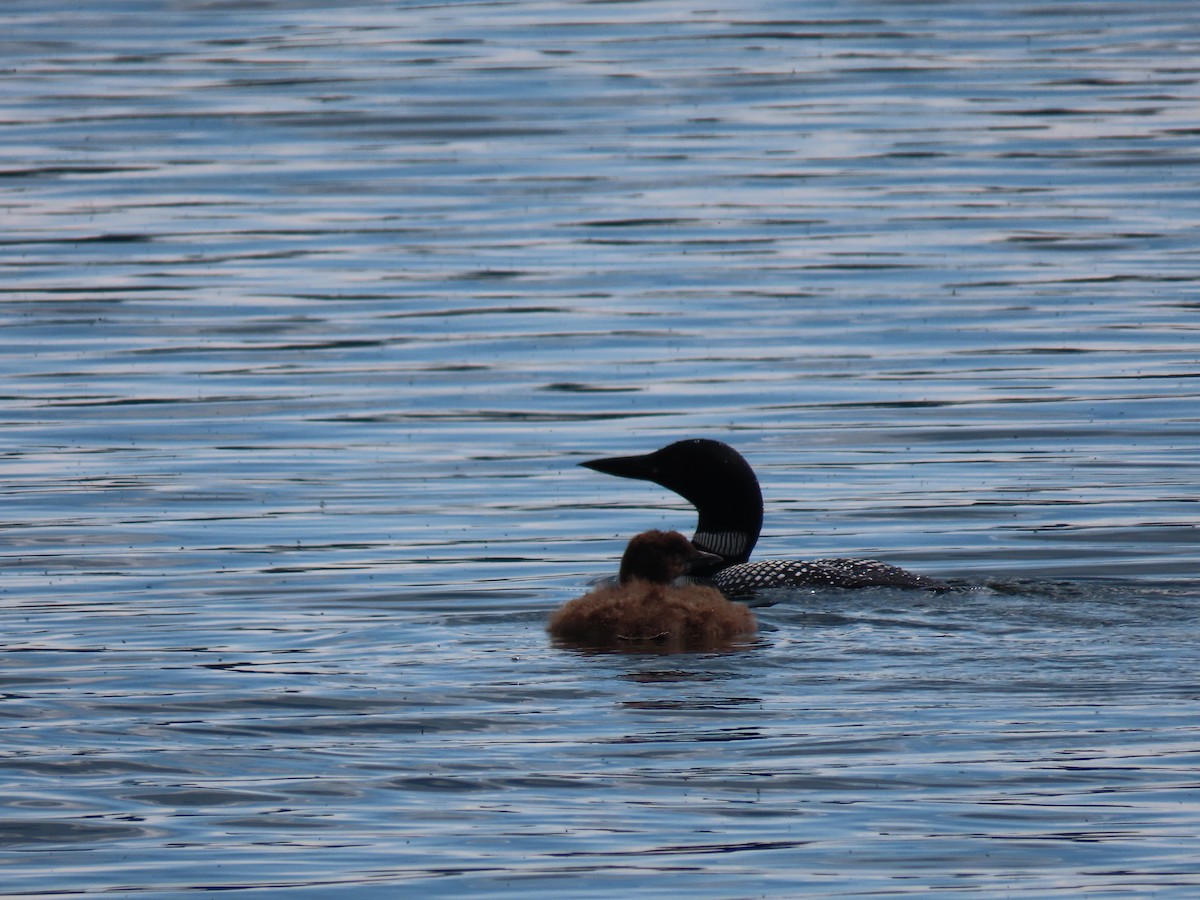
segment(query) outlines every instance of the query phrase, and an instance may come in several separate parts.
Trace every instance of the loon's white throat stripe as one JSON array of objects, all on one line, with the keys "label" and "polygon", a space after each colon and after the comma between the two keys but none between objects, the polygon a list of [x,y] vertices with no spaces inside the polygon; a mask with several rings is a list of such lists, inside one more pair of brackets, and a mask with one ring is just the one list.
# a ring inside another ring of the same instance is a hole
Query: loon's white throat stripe
[{"label": "loon's white throat stripe", "polygon": [[726,532],[714,533],[698,532],[693,536],[692,543],[699,549],[719,555],[726,559],[744,554],[749,544],[749,538],[744,532]]}]

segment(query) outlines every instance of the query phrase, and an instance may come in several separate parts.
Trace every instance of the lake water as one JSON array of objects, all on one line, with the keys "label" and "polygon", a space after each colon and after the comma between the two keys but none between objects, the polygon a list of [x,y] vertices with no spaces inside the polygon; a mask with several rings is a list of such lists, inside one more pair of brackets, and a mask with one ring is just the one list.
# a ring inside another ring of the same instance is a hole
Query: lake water
[{"label": "lake water", "polygon": [[[1200,7],[1191,0],[1154,2],[671,2],[260,3],[12,0],[1,15],[0,278],[0,634],[0,891],[6,896],[249,894],[256,896],[642,896],[1197,895],[1200,883]],[[652,484],[608,478],[576,464],[702,435],[734,443],[758,470],[768,510],[756,558],[866,555],[954,581],[952,592],[792,590],[766,597],[759,641],[732,654],[588,654],[553,648],[542,629],[549,612],[613,569],[627,538],[646,527],[693,528],[688,504]]]}]

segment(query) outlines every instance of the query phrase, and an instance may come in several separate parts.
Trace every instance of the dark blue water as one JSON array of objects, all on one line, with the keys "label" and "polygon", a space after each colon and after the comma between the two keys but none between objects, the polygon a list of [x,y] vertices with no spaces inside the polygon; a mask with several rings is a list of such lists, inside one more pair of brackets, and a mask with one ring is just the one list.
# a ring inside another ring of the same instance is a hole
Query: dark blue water
[{"label": "dark blue water", "polygon": [[[0,496],[0,888],[6,896],[179,895],[210,891],[327,896],[751,896],[1195,894],[1200,722],[1200,493],[1200,11],[1191,3],[1014,5],[985,3],[674,3],[98,3],[7,5],[0,79]],[[951,593],[780,591],[759,611],[760,640],[734,654],[583,655],[550,646],[542,627],[550,611],[613,569],[628,536],[652,526],[691,531],[695,513],[666,490],[578,468],[581,459],[640,452],[695,435],[734,443],[758,470],[768,509],[756,557],[871,556],[954,581]]]}]

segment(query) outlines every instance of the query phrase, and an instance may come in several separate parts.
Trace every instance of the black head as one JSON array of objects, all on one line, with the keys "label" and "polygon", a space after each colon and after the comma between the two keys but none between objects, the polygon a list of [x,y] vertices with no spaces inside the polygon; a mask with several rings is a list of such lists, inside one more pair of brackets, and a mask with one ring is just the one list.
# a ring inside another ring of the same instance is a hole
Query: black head
[{"label": "black head", "polygon": [[761,490],[754,472],[740,453],[722,442],[706,439],[692,439],[676,442],[647,455],[606,458],[582,462],[583,466],[612,475],[654,482],[682,496],[695,506],[699,514],[697,531],[713,533],[735,531],[751,535],[751,546],[761,531],[763,510]]},{"label": "black head", "polygon": [[618,580],[623,584],[635,578],[661,584],[669,584],[677,578],[688,573],[695,564],[719,561],[720,557],[698,550],[679,532],[654,530],[639,534],[630,541],[622,557]]}]

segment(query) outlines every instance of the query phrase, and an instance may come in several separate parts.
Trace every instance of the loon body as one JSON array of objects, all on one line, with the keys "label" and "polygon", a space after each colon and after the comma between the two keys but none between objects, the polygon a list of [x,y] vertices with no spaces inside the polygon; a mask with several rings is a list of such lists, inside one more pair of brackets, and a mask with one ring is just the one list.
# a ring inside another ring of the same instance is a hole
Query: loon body
[{"label": "loon body", "polygon": [[714,563],[713,554],[698,550],[679,532],[648,531],[633,538],[624,553],[617,582],[604,585],[564,605],[551,617],[546,630],[563,643],[600,648],[690,650],[717,649],[756,632],[754,614],[745,606],[726,599],[719,591],[706,585],[674,583],[698,564]]},{"label": "loon body", "polygon": [[733,448],[716,440],[694,439],[675,442],[650,454],[590,460],[580,465],[608,474],[654,482],[682,496],[694,505],[699,516],[692,542],[695,547],[717,558],[694,565],[691,573],[708,579],[724,593],[734,595],[749,593],[762,588],[796,586],[828,586],[848,588],[887,586],[941,590],[947,585],[937,580],[872,560],[842,559],[748,561],[762,529],[763,501],[758,481],[748,462]]}]

